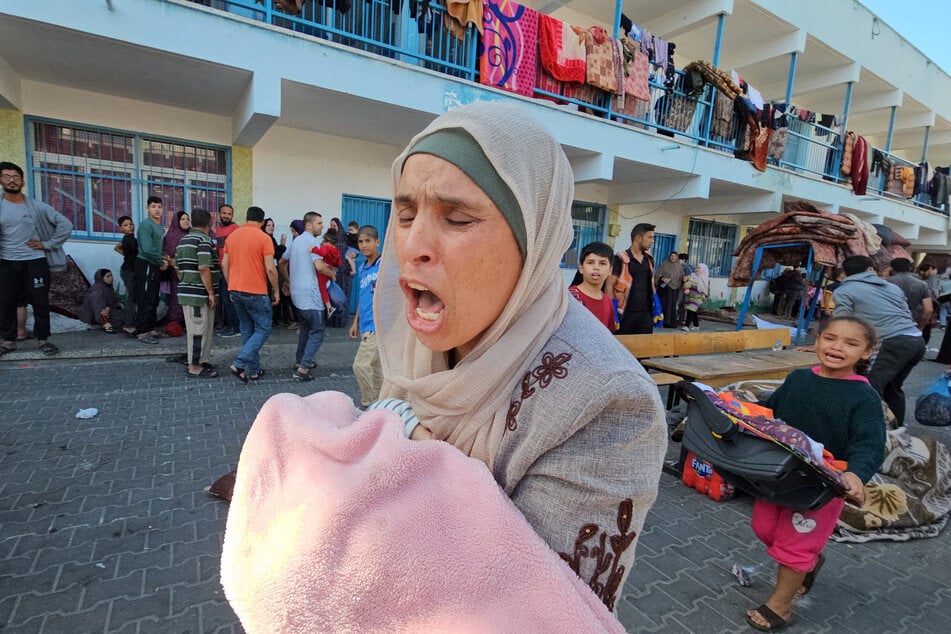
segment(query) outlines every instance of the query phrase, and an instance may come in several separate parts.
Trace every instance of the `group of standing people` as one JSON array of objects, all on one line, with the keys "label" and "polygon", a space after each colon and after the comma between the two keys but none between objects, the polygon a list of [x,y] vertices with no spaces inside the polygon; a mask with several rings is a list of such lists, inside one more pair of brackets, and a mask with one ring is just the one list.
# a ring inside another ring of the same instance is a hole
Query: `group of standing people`
[{"label": "group of standing people", "polygon": [[708,266],[702,262],[690,266],[688,253],[671,252],[665,261],[657,267],[650,251],[653,246],[655,225],[639,222],[631,231],[631,246],[613,256],[611,270],[604,287],[609,296],[617,302],[619,317],[618,334],[650,334],[658,324],[670,329],[699,330],[699,308],[710,297],[710,279]]},{"label": "group of standing people", "polygon": [[[157,330],[159,297],[164,294],[166,305],[166,332],[173,335],[181,324],[187,337],[185,362],[189,377],[215,378],[219,372],[209,360],[217,314],[220,306],[220,337],[242,337],[242,347],[228,369],[242,383],[260,379],[266,373],[260,363],[260,351],[275,324],[291,320],[300,335],[291,376],[300,381],[311,381],[324,331],[331,316],[347,321],[353,338],[361,337],[361,347],[354,364],[365,406],[375,400],[383,378],[373,336],[372,296],[379,259],[379,238],[375,227],[351,225],[345,234],[340,220],[334,217],[325,233],[322,216],[314,211],[291,223],[291,244],[283,234],[278,242],[274,235],[275,224],[260,207],[249,206],[243,226],[234,222],[234,208],[226,203],[219,207],[217,226],[213,226],[210,212],[202,209],[176,213],[167,231],[162,227],[163,201],[157,197],[147,199],[148,215],[136,232],[135,222],[126,215],[117,220],[124,237],[114,250],[124,257],[120,272],[126,291],[126,302],[120,304],[111,270],[99,269],[79,311],[81,320],[101,326],[105,333],[121,332],[152,345],[163,335]],[[361,301],[352,323],[347,320],[351,274],[356,272],[355,257],[361,251],[367,260],[361,267]],[[328,287],[336,284],[340,300],[332,304]]]}]

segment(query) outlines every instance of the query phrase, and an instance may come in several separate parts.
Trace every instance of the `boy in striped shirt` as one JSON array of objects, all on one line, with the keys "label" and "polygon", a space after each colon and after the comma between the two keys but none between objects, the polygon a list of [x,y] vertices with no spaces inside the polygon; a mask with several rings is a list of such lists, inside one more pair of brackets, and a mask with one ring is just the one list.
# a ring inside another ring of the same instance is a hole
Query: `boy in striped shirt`
[{"label": "boy in striped shirt", "polygon": [[220,275],[216,249],[209,235],[210,213],[202,209],[194,209],[191,216],[191,231],[179,241],[175,260],[179,275],[178,296],[179,303],[183,307],[186,327],[188,364],[187,375],[191,378],[213,378],[219,375],[209,360],[213,334],[216,294]]}]

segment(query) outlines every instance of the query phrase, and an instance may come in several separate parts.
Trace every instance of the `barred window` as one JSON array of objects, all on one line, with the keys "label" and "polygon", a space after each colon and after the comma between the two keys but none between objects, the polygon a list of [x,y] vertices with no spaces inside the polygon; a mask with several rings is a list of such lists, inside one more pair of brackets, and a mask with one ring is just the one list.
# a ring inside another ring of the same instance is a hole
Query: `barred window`
[{"label": "barred window", "polygon": [[73,237],[114,241],[119,232],[118,218],[128,214],[138,225],[146,216],[146,199],[156,195],[164,200],[163,226],[168,226],[176,213],[202,207],[212,212],[230,199],[230,152],[228,148],[89,127],[82,127],[31,119],[28,163],[31,195],[48,203],[74,223]]},{"label": "barred window", "polygon": [[606,206],[601,204],[573,201],[571,213],[573,229],[573,237],[571,245],[564,255],[561,264],[562,268],[577,268],[579,264],[580,253],[584,247],[591,242],[603,240],[605,219],[607,210]]},{"label": "barred window", "polygon": [[737,226],[705,220],[690,218],[688,232],[688,244],[689,260],[692,265],[701,262],[707,264],[711,277],[727,277],[732,267],[732,252],[736,245],[737,231]]}]

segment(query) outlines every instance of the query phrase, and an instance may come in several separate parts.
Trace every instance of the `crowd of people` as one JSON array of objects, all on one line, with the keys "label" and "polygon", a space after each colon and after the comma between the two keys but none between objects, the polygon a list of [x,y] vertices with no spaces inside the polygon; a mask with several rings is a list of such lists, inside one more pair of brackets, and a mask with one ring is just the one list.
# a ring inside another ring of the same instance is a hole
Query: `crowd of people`
[{"label": "crowd of people", "polygon": [[[167,320],[185,322],[187,376],[213,379],[219,373],[210,360],[216,311],[221,306],[222,336],[241,335],[242,345],[227,370],[245,384],[265,376],[259,354],[275,323],[287,317],[299,325],[292,377],[312,382],[326,323],[347,310],[333,295],[356,274],[359,297],[348,334],[361,341],[353,365],[364,413],[322,398],[282,396],[264,406],[249,434],[238,468],[222,563],[224,588],[239,617],[263,630],[328,609],[340,619],[345,607],[295,596],[293,574],[310,574],[306,562],[342,539],[354,546],[332,563],[334,583],[346,587],[346,574],[364,575],[367,552],[376,557],[378,527],[334,525],[334,532],[288,530],[285,511],[347,515],[345,507],[307,505],[322,480],[289,491],[304,473],[324,473],[328,482],[367,481],[367,509],[400,491],[372,488],[417,467],[427,475],[410,486],[405,501],[432,500],[425,508],[412,507],[412,525],[424,527],[453,502],[464,485],[470,503],[486,509],[500,495],[512,500],[520,523],[506,523],[506,540],[538,544],[596,594],[609,612],[634,564],[634,545],[656,493],[666,446],[666,420],[658,389],[642,366],[611,334],[652,333],[661,314],[667,328],[699,329],[698,309],[711,293],[708,267],[674,251],[657,267],[651,255],[655,226],[641,222],[632,229],[630,247],[618,253],[599,241],[581,249],[578,275],[567,291],[559,264],[572,239],[573,176],[566,156],[554,136],[518,106],[487,102],[451,110],[414,137],[393,164],[393,205],[383,253],[376,227],[347,226],[310,211],[291,224],[292,241],[274,238],[274,224],[260,207],[248,207],[244,224],[237,227],[230,205],[219,207],[216,225],[207,209],[177,214],[167,232],[161,224],[163,200],[148,198],[148,216],[136,232],[130,218],[121,218],[121,276],[132,295],[119,304],[111,270],[101,269],[83,307],[83,319],[155,344],[159,293],[170,295]],[[790,424],[814,436],[849,464],[842,475],[847,495],[859,503],[884,454],[884,422],[877,395],[890,407],[900,424],[905,418],[902,383],[925,352],[923,331],[933,313],[934,285],[910,278],[910,262],[892,262],[892,278],[880,278],[866,256],[847,257],[816,344],[817,367],[796,371],[765,404]],[[0,210],[0,283],[17,293],[1,293],[4,348],[16,347],[16,305],[29,301],[37,312],[35,334],[43,352],[55,355],[39,289],[58,257],[72,226],[52,208],[22,196],[22,169],[2,162],[3,206]],[[768,600],[745,615],[755,629],[779,629],[792,621],[792,598],[811,589],[822,563],[822,549],[845,502],[839,501],[798,515],[758,502],[751,525],[779,566],[776,585]],[[482,548],[484,536],[465,529],[470,523],[457,516],[447,551],[480,552],[486,569],[504,569],[519,560],[505,548]],[[427,598],[425,606],[390,616],[410,630],[449,605]],[[326,451],[269,445],[287,429]],[[284,576],[292,594],[276,593],[253,572],[267,569]],[[403,540],[391,563],[397,569],[414,566],[414,540]],[[341,446],[373,453],[373,461],[334,458]],[[498,609],[525,610],[524,603],[499,595],[491,604]],[[445,571],[436,569],[427,587],[442,588]],[[570,611],[584,603],[583,593],[564,599]],[[277,553],[293,553],[284,565],[270,565]],[[804,517],[811,523],[808,531],[790,526]],[[381,420],[395,430],[398,434],[378,433]],[[282,461],[268,460],[269,451],[282,451]],[[486,481],[470,478],[475,463]],[[835,400],[836,411],[814,406]]]}]

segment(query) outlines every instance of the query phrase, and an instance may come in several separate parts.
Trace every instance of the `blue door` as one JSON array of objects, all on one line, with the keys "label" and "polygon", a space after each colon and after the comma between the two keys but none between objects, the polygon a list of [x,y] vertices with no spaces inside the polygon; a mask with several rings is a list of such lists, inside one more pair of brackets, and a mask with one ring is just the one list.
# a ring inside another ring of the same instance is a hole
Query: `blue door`
[{"label": "blue door", "polygon": [[676,250],[677,236],[672,234],[655,233],[654,242],[651,252],[657,266],[669,257],[670,253]]},{"label": "blue door", "polygon": [[[344,194],[342,198],[341,213],[341,219],[345,227],[352,221],[356,221],[360,226],[369,225],[376,227],[381,239],[381,247],[388,223],[391,205],[391,201],[387,199],[364,197]],[[356,310],[359,291],[356,275],[352,281],[350,297],[350,311],[352,315]],[[356,262],[358,268],[365,260],[362,255],[358,255]]]}]

